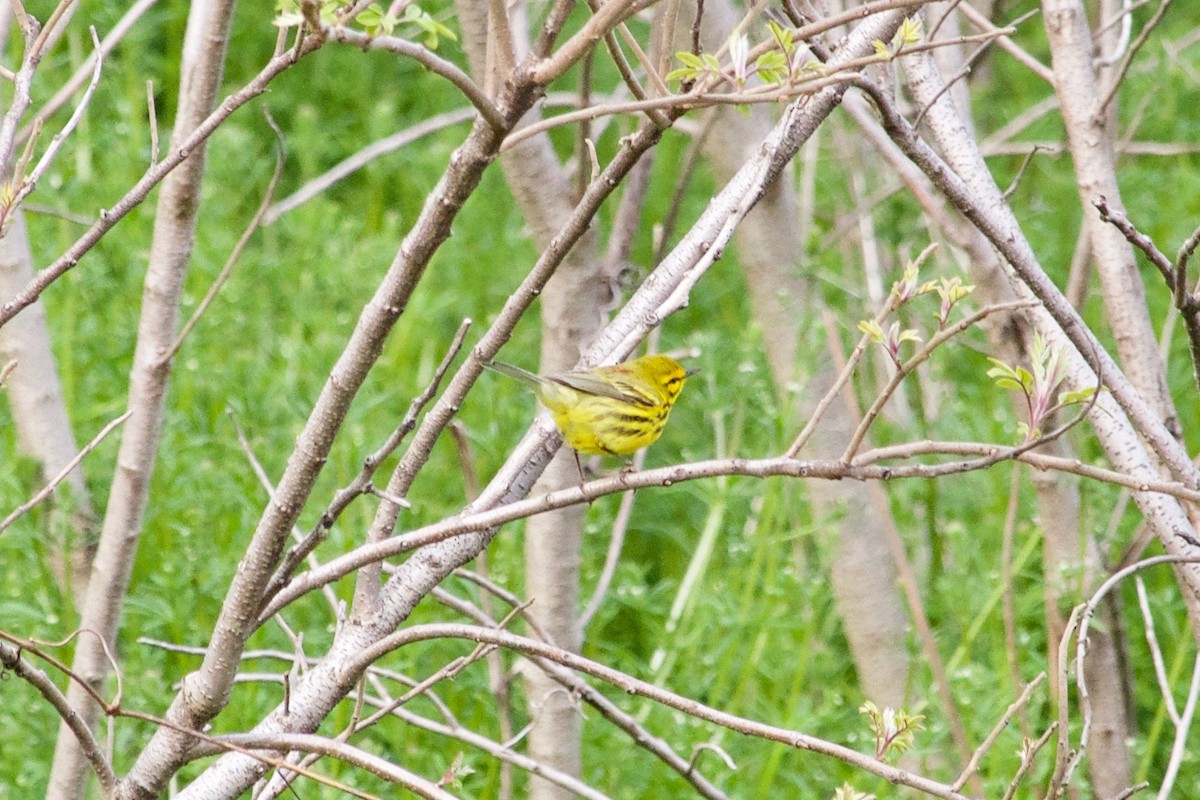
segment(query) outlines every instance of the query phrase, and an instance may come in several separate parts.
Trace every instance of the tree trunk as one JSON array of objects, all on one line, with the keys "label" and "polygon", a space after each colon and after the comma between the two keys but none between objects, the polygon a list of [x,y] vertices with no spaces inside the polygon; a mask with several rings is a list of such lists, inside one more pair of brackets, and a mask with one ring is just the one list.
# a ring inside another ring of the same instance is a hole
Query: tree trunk
[{"label": "tree trunk", "polygon": [[[37,301],[0,329],[0,367],[13,359],[18,363],[5,384],[20,447],[38,462],[43,483],[51,481],[79,452],[61,389],[43,304]],[[95,547],[96,519],[81,463],[68,476],[49,505],[46,528],[50,564],[64,591],[72,597],[77,610],[81,610]],[[0,241],[0,296],[11,297],[20,292],[33,276],[32,256],[23,212],[18,208],[12,216],[9,230]]]},{"label": "tree trunk", "polygon": [[[583,643],[579,620],[579,575],[585,507],[576,506],[533,517],[525,525],[525,597],[533,602],[529,611],[558,646],[577,652]],[[540,372],[566,371],[578,362],[582,350],[607,320],[601,309],[608,287],[601,275],[598,238],[594,228],[584,235],[550,280],[541,295],[542,337]],[[573,204],[570,175],[555,154],[548,136],[540,135],[501,155],[501,166],[537,248],[545,249],[566,220]],[[578,700],[540,670],[527,663],[522,671],[532,727],[527,738],[529,756],[575,778],[582,774],[582,717]],[[473,72],[491,86],[500,86],[506,78],[507,52],[521,53],[529,49],[522,25],[498,25],[487,17],[487,4],[458,2],[459,20]],[[537,482],[534,494],[578,485],[580,479],[573,453],[564,445]],[[572,790],[533,775],[528,796],[533,800],[569,800],[575,796]],[[499,30],[513,30],[512,50],[498,46]]]},{"label": "tree trunk", "polygon": [[[881,504],[863,501],[864,488],[849,482],[814,481],[805,485],[817,516],[825,520],[834,557],[829,569],[838,612],[849,643],[864,695],[882,707],[904,705],[909,674],[908,621],[899,587],[896,563],[891,556],[884,528],[895,524],[881,516]],[[817,320],[822,299],[799,262],[804,247],[799,235],[801,214],[790,168],[747,216],[735,234],[739,262],[748,285],[752,315],[763,333],[766,356],[776,386],[794,411],[794,419],[805,419],[833,383],[836,373],[829,359],[818,359],[824,368],[807,380],[803,394],[788,390],[795,377],[798,344],[805,322]],[[705,154],[722,180],[728,180],[772,127],[768,110],[756,105],[747,117],[725,108],[706,141]],[[855,425],[844,402],[833,403],[803,455],[812,458],[835,458],[841,455]],[[709,3],[705,5],[706,49],[713,52],[718,44],[715,36],[727,34],[737,20],[729,3]]]},{"label": "tree trunk", "polygon": [[[109,666],[102,642],[115,654],[119,615],[127,591],[141,530],[161,431],[170,364],[160,361],[178,334],[179,303],[194,240],[206,150],[202,144],[164,181],[158,203],[129,392],[128,407],[134,411],[124,427],[117,465],[80,625],[93,633],[80,637],[73,665],[74,672],[102,694]],[[171,143],[173,148],[212,111],[221,81],[234,0],[193,3],[190,10],[182,62],[179,106]],[[51,800],[74,800],[83,796],[88,767],[71,731],[64,725],[60,727],[47,797]],[[74,709],[94,727],[99,709],[78,684],[72,683],[67,695]]]},{"label": "tree trunk", "polygon": [[[1058,476],[1035,472],[1033,477],[1044,540],[1045,617],[1050,638],[1048,670],[1057,677],[1057,646],[1065,624],[1060,608],[1064,602],[1073,604],[1094,588],[1092,580],[1086,579],[1067,587],[1063,575],[1095,575],[1099,567],[1095,539],[1082,531],[1079,513],[1080,501],[1077,482]],[[1096,721],[1108,727],[1105,733],[1093,740],[1092,780],[1098,796],[1113,796],[1129,785],[1128,763],[1124,743],[1128,733],[1124,697],[1119,671],[1115,668],[1090,687],[1096,707],[1106,707]],[[976,139],[966,121],[970,116],[970,109],[952,106],[945,99],[933,103],[940,87],[937,82],[915,81],[908,84],[919,106],[932,104],[925,118],[935,142],[955,170],[966,168],[954,160],[963,157],[956,148]],[[955,225],[948,231],[968,252],[981,303],[1000,303],[1016,296],[1004,277],[1003,265],[978,230]],[[1019,315],[1012,315],[1007,325],[988,329],[998,357],[1017,361],[1027,353],[1031,343],[1028,328]],[[1101,670],[1120,662],[1117,639],[1105,635],[1092,639],[1092,657]],[[1099,613],[1103,628],[1112,631],[1116,623],[1108,606]],[[1054,443],[1058,455],[1070,456],[1070,447],[1062,438]],[[924,74],[927,63],[911,65],[917,73]],[[950,64],[951,74],[958,72]],[[1114,781],[1122,784],[1112,789]]]}]

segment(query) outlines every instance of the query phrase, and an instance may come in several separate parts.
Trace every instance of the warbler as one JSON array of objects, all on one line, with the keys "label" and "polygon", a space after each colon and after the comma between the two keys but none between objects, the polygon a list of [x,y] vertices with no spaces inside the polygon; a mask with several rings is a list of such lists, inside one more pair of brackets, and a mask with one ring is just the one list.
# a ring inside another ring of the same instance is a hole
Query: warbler
[{"label": "warbler", "polygon": [[651,444],[659,438],[685,381],[696,370],[688,370],[666,355],[647,355],[622,364],[541,376],[508,364],[492,361],[485,366],[528,385],[551,414],[566,443],[579,453],[625,456]]}]

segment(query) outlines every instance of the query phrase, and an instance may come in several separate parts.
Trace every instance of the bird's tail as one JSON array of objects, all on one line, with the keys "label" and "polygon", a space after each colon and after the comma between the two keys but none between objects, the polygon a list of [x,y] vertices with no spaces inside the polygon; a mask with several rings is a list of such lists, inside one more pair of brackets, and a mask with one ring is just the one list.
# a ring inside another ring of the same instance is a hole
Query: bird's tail
[{"label": "bird's tail", "polygon": [[495,371],[515,379],[535,389],[544,384],[546,380],[535,374],[521,368],[501,362],[493,361],[484,364],[484,366]]}]

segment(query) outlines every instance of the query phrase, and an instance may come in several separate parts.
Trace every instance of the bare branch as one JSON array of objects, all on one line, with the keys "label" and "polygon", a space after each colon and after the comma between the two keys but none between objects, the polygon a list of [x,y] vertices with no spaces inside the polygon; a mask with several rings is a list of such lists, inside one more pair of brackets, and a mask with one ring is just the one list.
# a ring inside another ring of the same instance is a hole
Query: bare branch
[{"label": "bare branch", "polygon": [[371,144],[340,162],[326,172],[302,186],[290,195],[270,207],[264,216],[263,225],[270,225],[283,215],[313,198],[334,184],[382,155],[392,152],[427,135],[470,120],[476,116],[474,108],[463,108],[428,118],[415,125]]},{"label": "bare branch", "polygon": [[1144,582],[1139,574],[1134,579],[1138,600],[1138,604],[1142,615],[1144,627],[1144,633],[1151,656],[1155,674],[1166,711],[1174,725],[1178,728],[1180,721],[1180,716],[1175,703],[1172,688],[1168,679],[1161,649],[1157,639],[1154,623]]},{"label": "bare branch", "polygon": [[1149,261],[1159,270],[1172,294],[1175,307],[1183,317],[1192,357],[1195,380],[1200,386],[1200,299],[1189,292],[1186,268],[1188,256],[1200,240],[1200,227],[1181,248],[1179,263],[1173,265],[1158,248],[1150,237],[1139,231],[1121,210],[1110,208],[1105,198],[1101,196],[1092,201],[1100,215],[1101,220],[1111,223],[1132,245],[1144,253]]},{"label": "bare branch", "polygon": [[488,123],[497,131],[510,127],[501,113],[484,92],[467,74],[454,64],[438,56],[425,47],[395,36],[374,36],[342,26],[324,26],[323,33],[332,41],[352,45],[365,51],[382,50],[411,58],[433,73],[445,78],[455,85]]},{"label": "bare branch", "polygon": [[[863,334],[830,388],[818,403],[806,424],[786,452],[788,456],[795,457],[809,441],[816,430],[818,424],[828,409],[835,401],[850,378],[870,343],[870,337]],[[898,299],[894,293],[889,295],[887,301],[874,318],[875,324],[880,324],[897,307]],[[930,243],[913,262],[918,267],[936,248],[936,243]]]},{"label": "bare branch", "polygon": [[[1002,35],[998,41],[998,45],[1049,85],[1053,86],[1054,80],[1052,70],[1043,64],[1034,56],[1012,40],[1010,35]],[[958,8],[965,17],[975,26],[988,33],[994,33],[1000,29],[989,19],[967,2],[958,3]]]},{"label": "bare branch", "polygon": [[[461,323],[434,375],[422,392],[414,397],[402,420],[380,447],[366,458],[359,473],[350,485],[338,491],[311,532],[286,553],[263,597],[269,597],[288,580],[296,566],[323,541],[341,514],[354,499],[373,488],[371,482],[379,466],[403,441],[414,428],[420,414],[438,390],[450,366],[460,351],[472,321],[469,317]],[[389,501],[399,508],[406,507],[397,493],[392,492]]]},{"label": "bare branch", "polygon": [[[1164,774],[1156,800],[1165,800],[1169,798],[1183,761],[1188,752],[1187,744],[1200,693],[1200,653],[1194,660],[1193,671],[1183,712],[1176,725],[1175,735],[1167,768]],[[1141,784],[1140,787],[1149,784]]]},{"label": "bare branch", "polygon": [[[610,541],[604,564],[592,595],[579,616],[578,624],[581,630],[585,630],[604,600],[616,570],[632,513],[636,492],[630,492],[623,495],[616,517],[613,523]],[[634,454],[633,471],[641,471],[645,462],[645,449]]]},{"label": "bare branch", "polygon": [[[15,521],[51,495],[56,487],[78,466],[89,453],[93,450],[115,429],[129,418],[133,412],[131,408],[108,423],[65,467],[28,501],[9,514],[0,524],[1,533]],[[4,374],[0,374],[0,384],[2,384],[4,375],[10,370],[6,367]],[[16,362],[10,362],[10,366],[15,366]]]},{"label": "bare branch", "polygon": [[271,59],[259,74],[238,91],[230,95],[169,153],[165,159],[152,165],[137,182],[112,208],[101,211],[99,219],[65,253],[36,275],[23,291],[0,306],[0,326],[35,301],[48,286],[79,263],[80,259],[110,230],[127,214],[141,203],[158,184],[177,167],[236,110],[264,92],[275,77],[321,46],[321,37],[312,36],[305,40],[304,46],[291,50]]},{"label": "bare branch", "polygon": [[35,124],[45,121],[62,107],[95,70],[95,62],[105,59],[124,38],[138,20],[155,4],[158,0],[137,0],[125,13],[99,43],[98,47],[83,61],[75,72],[44,105],[39,108],[31,123],[18,134],[18,141],[23,141],[29,137]]},{"label": "bare branch", "polygon": [[95,738],[89,726],[73,709],[65,696],[45,672],[28,664],[21,655],[21,650],[0,642],[0,665],[3,669],[30,683],[58,714],[74,736],[89,765],[95,773],[105,794],[110,793],[116,785],[117,777],[102,748]]},{"label": "bare branch", "polygon": [[415,642],[447,638],[458,638],[505,647],[527,655],[542,658],[607,682],[629,695],[645,697],[655,702],[739,733],[785,744],[793,748],[825,755],[881,777],[892,783],[911,787],[930,795],[951,800],[969,800],[951,787],[878,760],[846,747],[796,731],[784,729],[722,711],[633,677],[614,669],[553,646],[506,632],[475,626],[447,624],[431,624],[410,627],[384,638],[376,645],[365,650],[348,668],[360,670],[383,654]]},{"label": "bare branch", "polygon": [[0,175],[9,175],[12,170],[12,160],[16,139],[17,126],[31,103],[31,87],[40,57],[33,46],[32,40],[38,29],[36,21],[27,15],[19,3],[14,6],[25,37],[25,50],[20,67],[13,79],[13,93],[7,110],[0,122]]},{"label": "bare branch", "polygon": [[[102,59],[100,55],[100,44],[95,30],[93,26],[89,30],[95,48],[94,53],[95,57],[91,80],[75,110],[60,132],[56,134],[32,171],[22,180],[6,210],[6,215],[35,189],[38,181],[49,167],[65,139],[72,133],[79,122],[92,97],[101,77]],[[40,129],[41,120],[36,120],[34,127],[35,131]]]},{"label": "bare branch", "polygon": [[1078,745],[1073,751],[1069,746],[1069,733],[1067,729],[1069,692],[1059,691],[1059,750],[1054,771],[1048,785],[1052,794],[1069,783],[1074,771],[1086,754],[1092,719],[1090,700],[1087,688],[1085,665],[1090,621],[1103,598],[1127,578],[1144,569],[1165,564],[1200,564],[1200,556],[1163,555],[1142,560],[1116,572],[1101,584],[1086,602],[1075,608],[1060,641],[1060,686],[1066,686],[1066,669],[1070,662],[1067,651],[1071,637],[1077,633],[1075,658],[1076,682],[1083,721]]},{"label": "bare branch", "polygon": [[959,790],[966,784],[969,777],[977,770],[983,758],[1006,728],[1014,715],[1025,707],[1034,693],[1047,678],[1044,672],[1038,675],[1028,684],[1017,699],[1010,705],[992,730],[972,755],[969,762],[952,785],[952,789]]},{"label": "bare branch", "polygon": [[1092,203],[1099,213],[1101,220],[1109,223],[1116,227],[1129,242],[1143,252],[1152,265],[1159,270],[1167,284],[1173,291],[1177,288],[1173,264],[1157,247],[1151,239],[1136,228],[1122,211],[1109,206],[1105,197],[1100,196],[1093,199]]},{"label": "bare branch", "polygon": [[1102,116],[1115,97],[1134,58],[1147,40],[1150,34],[1161,22],[1173,0],[1160,0],[1159,5],[1151,19],[1145,24],[1132,44],[1125,53],[1119,65],[1112,73],[1109,80],[1109,88],[1102,101],[1097,105],[1094,113],[1098,116]]},{"label": "bare branch", "polygon": [[907,454],[940,452],[980,456],[974,459],[936,464],[882,465],[877,461],[900,456],[900,448],[883,448],[861,454],[852,465],[841,461],[803,461],[785,456],[755,460],[733,458],[689,463],[605,477],[571,487],[427,525],[386,540],[362,546],[325,563],[321,568],[300,574],[275,596],[260,615],[260,623],[305,593],[340,578],[365,565],[428,545],[466,534],[490,530],[508,522],[571,505],[593,502],[600,497],[640,488],[671,486],[686,481],[729,475],[752,477],[786,476],[822,480],[893,480],[909,478],[929,479],[980,469],[1011,459],[1021,459],[1041,468],[1061,469],[1131,487],[1142,492],[1154,492],[1200,502],[1200,491],[1178,484],[1146,481],[1063,459],[1028,452],[1041,442],[1036,441],[1013,448],[981,443],[922,443],[928,450],[906,445]]},{"label": "bare branch", "polygon": [[277,146],[275,167],[259,206],[243,233],[239,238],[214,282],[191,316],[183,326],[175,340],[158,361],[160,367],[168,365],[181,346],[184,340],[208,308],[230,275],[244,248],[260,225],[270,205],[282,174],[285,155],[283,135],[270,115],[269,109],[264,106],[263,110],[267,123],[275,133]]},{"label": "bare branch", "polygon": [[159,137],[157,115],[154,97],[153,81],[148,79],[146,84],[147,100],[147,110],[151,141],[150,154],[150,166],[155,165],[159,159]]},{"label": "bare branch", "polygon": [[1045,732],[1035,742],[1025,741],[1020,752],[1021,763],[1002,799],[1003,800],[1012,800],[1016,792],[1032,765],[1036,756],[1049,740],[1059,726],[1056,720],[1050,724]]}]

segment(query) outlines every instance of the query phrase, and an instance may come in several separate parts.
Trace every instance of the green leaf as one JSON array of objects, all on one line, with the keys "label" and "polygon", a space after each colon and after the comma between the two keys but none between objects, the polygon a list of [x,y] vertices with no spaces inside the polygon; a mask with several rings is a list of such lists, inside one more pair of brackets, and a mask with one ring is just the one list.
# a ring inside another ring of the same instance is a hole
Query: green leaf
[{"label": "green leaf", "polygon": [[769,84],[779,84],[788,76],[787,68],[788,64],[786,56],[778,50],[772,50],[762,55],[756,60],[754,69],[761,79]]},{"label": "green leaf", "polygon": [[858,329],[865,334],[874,342],[878,344],[882,344],[885,337],[882,327],[878,323],[873,320],[861,320],[858,324]]},{"label": "green leaf", "polygon": [[1033,377],[1026,369],[1019,367],[1013,367],[997,359],[989,357],[989,361],[995,365],[992,369],[988,370],[987,375],[995,380],[999,387],[1017,390],[1030,395],[1036,386]]},{"label": "green leaf", "polygon": [[844,783],[843,786],[836,790],[832,800],[876,800],[875,795],[859,792],[848,783]]},{"label": "green leaf", "polygon": [[425,34],[423,41],[426,47],[435,51],[442,37],[454,42],[457,38],[453,30],[439,22],[418,6],[410,5],[405,9],[403,22],[414,25],[421,29]]},{"label": "green leaf", "polygon": [[913,16],[905,19],[898,30],[894,38],[894,42],[899,46],[906,44],[915,44],[921,41],[922,33],[922,22],[919,17]]},{"label": "green leaf", "polygon": [[1086,387],[1086,388],[1061,392],[1058,396],[1057,401],[1060,406],[1065,406],[1090,402],[1096,391],[1096,387]]},{"label": "green leaf", "polygon": [[769,19],[768,26],[774,40],[785,53],[790,55],[795,48],[793,31],[783,27],[774,21]]}]

